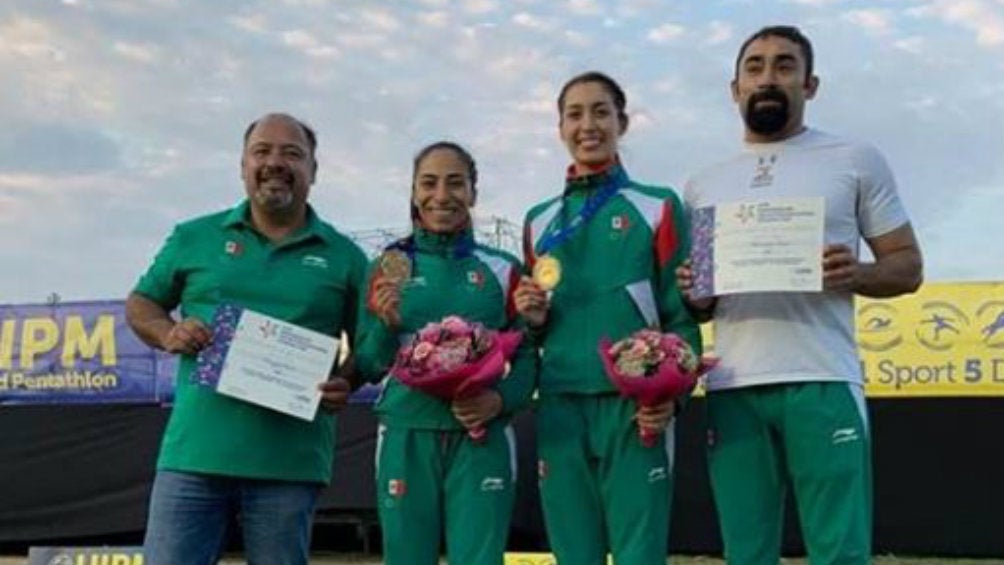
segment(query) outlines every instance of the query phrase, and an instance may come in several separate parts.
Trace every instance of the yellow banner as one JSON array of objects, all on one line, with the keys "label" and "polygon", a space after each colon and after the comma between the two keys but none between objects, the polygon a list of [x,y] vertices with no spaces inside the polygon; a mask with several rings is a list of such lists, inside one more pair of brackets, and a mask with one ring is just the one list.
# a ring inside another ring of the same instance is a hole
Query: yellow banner
[{"label": "yellow banner", "polygon": [[[858,348],[866,383],[866,394],[871,397],[945,397],[1004,396],[1004,283],[927,283],[915,294],[884,300],[861,298],[856,299],[856,317]],[[705,324],[702,329],[708,354],[714,355],[711,324]]]},{"label": "yellow banner", "polygon": [[923,286],[918,293],[890,300],[859,299],[856,304],[859,353],[866,378],[868,396],[879,397],[912,396],[1004,396],[1004,283],[936,283]]}]

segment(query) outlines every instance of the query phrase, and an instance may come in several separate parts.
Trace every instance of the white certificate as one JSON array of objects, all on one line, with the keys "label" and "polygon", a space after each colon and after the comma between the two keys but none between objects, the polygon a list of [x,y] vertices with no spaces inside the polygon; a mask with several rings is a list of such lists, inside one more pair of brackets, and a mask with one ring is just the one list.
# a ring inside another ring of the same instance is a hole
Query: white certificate
[{"label": "white certificate", "polygon": [[317,385],[327,380],[333,366],[338,347],[338,340],[330,336],[304,328],[249,310],[242,311],[227,352],[216,388],[220,393],[310,421],[314,420],[321,395]]},{"label": "white certificate", "polygon": [[817,292],[822,290],[822,253],[824,236],[825,200],[821,197],[810,197],[728,203],[696,210],[693,221],[694,230],[692,260],[695,279],[693,294],[698,297],[755,292]]}]

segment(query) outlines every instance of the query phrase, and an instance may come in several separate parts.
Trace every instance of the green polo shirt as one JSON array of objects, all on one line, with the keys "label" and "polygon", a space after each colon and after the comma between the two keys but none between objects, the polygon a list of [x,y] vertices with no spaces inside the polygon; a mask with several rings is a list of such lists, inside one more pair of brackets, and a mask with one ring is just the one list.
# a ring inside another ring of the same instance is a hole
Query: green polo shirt
[{"label": "green polo shirt", "polygon": [[[307,225],[280,243],[272,243],[251,226],[247,200],[233,209],[181,223],[176,227],[134,290],[170,311],[179,306],[182,317],[195,317],[209,325],[219,303],[228,302],[336,337],[344,330],[352,336],[356,327],[355,310],[367,264],[364,254],[354,243],[308,209]],[[326,483],[330,480],[333,458],[335,426],[334,417],[320,410],[312,423],[218,394],[212,389],[190,382],[195,365],[195,356],[182,355],[177,372],[174,407],[165,432],[157,467],[161,469],[254,478]]]}]

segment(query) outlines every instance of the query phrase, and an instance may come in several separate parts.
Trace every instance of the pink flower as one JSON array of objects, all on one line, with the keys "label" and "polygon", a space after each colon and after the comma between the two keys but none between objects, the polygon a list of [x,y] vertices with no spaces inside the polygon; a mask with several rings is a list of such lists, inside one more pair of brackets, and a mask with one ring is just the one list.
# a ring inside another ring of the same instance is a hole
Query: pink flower
[{"label": "pink flower", "polygon": [[425,359],[435,350],[435,345],[424,341],[417,344],[411,352],[411,357],[416,361],[421,361]]},{"label": "pink flower", "polygon": [[443,330],[454,335],[469,335],[472,331],[471,325],[462,318],[455,316],[449,316],[444,318],[440,324]]},{"label": "pink flower", "polygon": [[436,324],[428,324],[420,330],[417,335],[417,339],[422,342],[435,343],[439,341],[442,331],[440,327]]}]

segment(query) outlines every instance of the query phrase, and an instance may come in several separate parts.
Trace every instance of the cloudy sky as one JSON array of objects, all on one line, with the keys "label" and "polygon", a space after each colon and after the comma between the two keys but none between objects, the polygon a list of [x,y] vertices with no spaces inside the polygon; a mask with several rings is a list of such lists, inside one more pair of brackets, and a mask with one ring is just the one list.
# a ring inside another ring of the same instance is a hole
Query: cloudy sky
[{"label": "cloudy sky", "polygon": [[565,79],[583,70],[602,69],[618,79],[626,89],[633,126],[622,142],[622,157],[633,176],[650,183],[680,185],[689,173],[738,149],[741,129],[726,89],[736,49],[744,37],[766,23],[796,23],[814,40],[822,86],[809,108],[809,124],[876,144],[890,160],[925,251],[927,280],[1004,280],[1004,0],[891,0],[864,2],[833,0],[427,0],[404,2],[297,0],[262,2],[155,0],[3,0],[0,13],[0,303],[35,303],[55,291],[65,300],[120,298],[129,290],[175,222],[232,205],[242,196],[238,165],[241,131],[250,120],[267,111],[285,110],[305,119],[318,130],[320,173],[311,198],[318,210],[346,232],[405,226],[411,156],[421,145],[444,137],[462,142],[475,152],[481,172],[479,216],[520,220],[527,207],[559,190],[567,156],[557,138],[554,98]]}]

